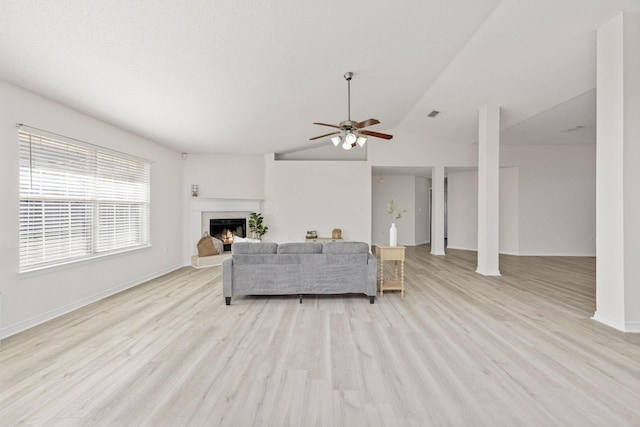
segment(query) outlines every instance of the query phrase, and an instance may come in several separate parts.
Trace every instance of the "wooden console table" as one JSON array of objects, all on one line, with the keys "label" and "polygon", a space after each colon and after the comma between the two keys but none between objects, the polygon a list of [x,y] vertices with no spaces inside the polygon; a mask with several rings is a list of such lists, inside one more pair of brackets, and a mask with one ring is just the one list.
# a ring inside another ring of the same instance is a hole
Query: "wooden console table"
[{"label": "wooden console table", "polygon": [[[374,254],[377,259],[379,265],[378,284],[381,297],[382,297],[385,290],[400,290],[402,298],[404,298],[405,287],[404,286],[404,269],[405,247],[401,246],[373,245]],[[385,280],[384,275],[384,261],[394,261],[394,276],[393,280]],[[400,264],[400,273],[398,276],[398,264]]]},{"label": "wooden console table", "polygon": [[308,242],[318,242],[322,243],[331,242],[341,242],[344,240],[342,239],[336,239],[329,237],[315,237],[311,238],[306,236],[305,241]]}]

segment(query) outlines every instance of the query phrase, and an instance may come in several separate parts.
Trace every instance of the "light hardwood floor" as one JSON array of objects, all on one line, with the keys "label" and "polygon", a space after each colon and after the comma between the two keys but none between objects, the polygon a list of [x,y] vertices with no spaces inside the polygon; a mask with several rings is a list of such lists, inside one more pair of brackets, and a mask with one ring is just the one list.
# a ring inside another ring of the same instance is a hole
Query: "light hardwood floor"
[{"label": "light hardwood floor", "polygon": [[0,356],[0,425],[93,426],[227,425],[422,426],[640,426],[640,334],[624,334],[591,320],[595,307],[595,259],[589,258],[518,257],[500,256],[502,277],[484,277],[475,273],[475,252],[448,250],[445,257],[430,256],[428,246],[407,249],[405,299],[389,291],[372,306],[365,296],[307,296],[300,305],[295,297],[235,297],[229,307],[223,305],[221,268],[182,269],[2,341]]}]

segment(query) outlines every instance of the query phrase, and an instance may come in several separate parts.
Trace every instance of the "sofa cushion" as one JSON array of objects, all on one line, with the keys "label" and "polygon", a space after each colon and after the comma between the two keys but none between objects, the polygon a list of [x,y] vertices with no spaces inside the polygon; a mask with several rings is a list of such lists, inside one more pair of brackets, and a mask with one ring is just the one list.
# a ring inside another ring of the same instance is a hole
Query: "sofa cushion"
[{"label": "sofa cushion", "polygon": [[263,243],[241,242],[236,242],[231,245],[232,254],[277,254],[278,243]]},{"label": "sofa cushion", "polygon": [[342,254],[369,253],[369,245],[364,242],[329,242],[324,244],[323,249],[323,253],[328,254]]},{"label": "sofa cushion", "polygon": [[324,255],[326,264],[331,265],[351,265],[368,264],[368,253],[345,253],[343,254],[328,254]]},{"label": "sofa cushion", "polygon": [[278,246],[277,253],[280,254],[321,254],[323,250],[323,244],[315,242],[292,242],[290,243],[283,243]]}]

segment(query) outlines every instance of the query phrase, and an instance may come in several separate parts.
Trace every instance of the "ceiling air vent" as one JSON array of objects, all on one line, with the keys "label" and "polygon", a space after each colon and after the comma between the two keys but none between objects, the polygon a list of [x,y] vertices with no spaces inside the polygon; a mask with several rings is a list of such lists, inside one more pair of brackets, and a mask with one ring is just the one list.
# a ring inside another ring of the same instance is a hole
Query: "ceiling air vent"
[{"label": "ceiling air vent", "polygon": [[427,117],[431,118],[435,118],[439,113],[440,115],[440,111],[434,110],[430,112],[427,116]]}]

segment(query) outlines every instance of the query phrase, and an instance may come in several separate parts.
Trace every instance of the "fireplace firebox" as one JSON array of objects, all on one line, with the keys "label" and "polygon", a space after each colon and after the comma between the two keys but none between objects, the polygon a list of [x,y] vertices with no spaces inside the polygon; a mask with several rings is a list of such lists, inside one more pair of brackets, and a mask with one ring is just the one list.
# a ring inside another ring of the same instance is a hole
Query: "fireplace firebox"
[{"label": "fireplace firebox", "polygon": [[222,241],[223,242],[225,251],[230,251],[235,236],[246,237],[246,218],[232,218],[228,219],[210,219],[210,235]]}]

